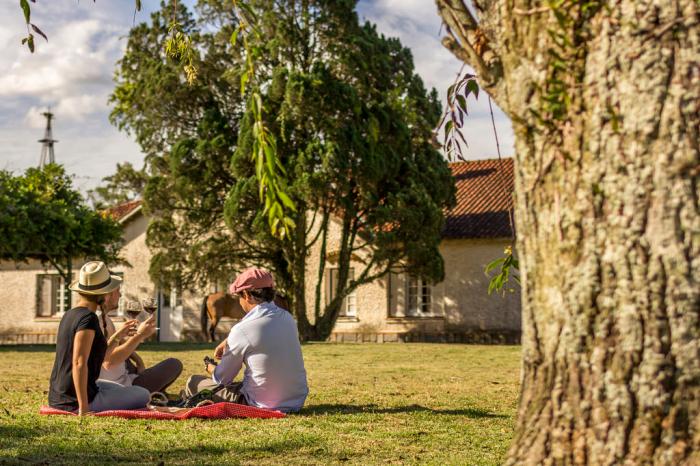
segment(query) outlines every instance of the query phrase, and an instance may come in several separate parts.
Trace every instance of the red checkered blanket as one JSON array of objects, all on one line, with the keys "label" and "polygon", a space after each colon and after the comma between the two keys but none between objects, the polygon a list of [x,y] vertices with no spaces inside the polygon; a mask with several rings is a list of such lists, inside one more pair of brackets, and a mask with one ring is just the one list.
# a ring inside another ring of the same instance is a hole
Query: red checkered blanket
[{"label": "red checkered blanket", "polygon": [[[182,420],[192,418],[216,419],[239,418],[282,418],[286,416],[283,412],[276,411],[227,402],[221,402],[214,404],[192,408],[177,408],[155,407],[137,410],[115,410],[105,411],[93,414],[94,416],[107,417],[111,416],[132,419]],[[43,415],[77,415],[77,414],[57,409],[47,406],[42,406],[39,412]]]}]

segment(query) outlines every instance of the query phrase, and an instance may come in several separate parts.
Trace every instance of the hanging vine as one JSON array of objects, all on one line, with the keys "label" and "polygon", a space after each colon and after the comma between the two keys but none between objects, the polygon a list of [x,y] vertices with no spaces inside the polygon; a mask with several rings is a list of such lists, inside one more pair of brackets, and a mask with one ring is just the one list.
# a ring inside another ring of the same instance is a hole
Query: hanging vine
[{"label": "hanging vine", "polygon": [[256,43],[260,43],[261,33],[256,25],[257,21],[255,13],[247,3],[239,0],[232,0],[239,23],[231,37],[231,44],[235,46],[240,38],[245,52],[245,64],[240,76],[241,97],[245,97],[248,91],[247,104],[252,111],[254,122],[253,129],[254,141],[251,157],[255,163],[260,199],[264,204],[264,213],[267,214],[269,227],[273,235],[282,238],[289,235],[295,226],[294,220],[286,214],[290,211],[296,211],[296,206],[290,197],[285,193],[286,183],[286,172],[278,156],[276,139],[265,123],[261,87],[256,75],[257,61],[264,51]]},{"label": "hanging vine", "polygon": [[[465,161],[463,153],[468,144],[463,133],[465,119],[468,115],[467,100],[471,94],[477,100],[479,95],[479,84],[476,76],[468,73],[463,74],[463,66],[454,82],[447,90],[447,108],[438,126],[436,133],[442,128],[444,132],[442,146],[449,161]],[[485,268],[485,274],[490,277],[488,293],[499,292],[505,293],[507,285],[511,278],[519,285],[519,263],[513,252],[515,244],[515,232],[512,206],[508,212],[511,234],[511,244],[504,249],[504,256],[489,263]],[[500,168],[499,173],[499,183],[503,195],[507,197],[513,194],[509,192],[503,170],[503,163],[490,96],[488,102]],[[496,274],[491,276],[496,269]]]},{"label": "hanging vine", "polygon": [[[36,0],[20,0],[20,7],[23,13],[23,14],[27,28],[27,36],[23,37],[21,43],[22,45],[26,45],[30,52],[34,53],[35,50],[34,33],[38,34],[48,42],[48,36],[37,26],[31,22],[31,7],[29,3],[36,3]],[[135,20],[136,13],[142,9],[141,0],[135,0],[134,19]],[[93,0],[94,3],[97,0]]]}]

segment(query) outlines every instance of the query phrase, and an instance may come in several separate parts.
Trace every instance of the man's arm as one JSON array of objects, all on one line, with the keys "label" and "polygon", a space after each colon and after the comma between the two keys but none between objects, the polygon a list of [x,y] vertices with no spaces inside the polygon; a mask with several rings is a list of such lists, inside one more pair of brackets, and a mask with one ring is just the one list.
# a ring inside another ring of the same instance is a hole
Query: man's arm
[{"label": "man's arm", "polygon": [[215,383],[220,384],[226,384],[232,382],[242,367],[246,351],[249,345],[247,338],[238,328],[233,327],[227,341],[228,350],[223,353],[220,363],[214,369],[212,373],[212,378]]}]

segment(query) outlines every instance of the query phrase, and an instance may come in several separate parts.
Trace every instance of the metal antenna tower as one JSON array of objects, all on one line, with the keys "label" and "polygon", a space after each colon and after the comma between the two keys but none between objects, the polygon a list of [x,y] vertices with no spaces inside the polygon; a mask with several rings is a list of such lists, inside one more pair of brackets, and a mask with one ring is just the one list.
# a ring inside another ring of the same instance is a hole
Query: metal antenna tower
[{"label": "metal antenna tower", "polygon": [[42,113],[47,119],[47,125],[45,131],[44,138],[37,141],[43,144],[42,147],[39,168],[43,168],[46,164],[55,162],[54,149],[54,143],[58,142],[57,140],[53,139],[51,122],[54,116],[49,107],[47,111]]}]

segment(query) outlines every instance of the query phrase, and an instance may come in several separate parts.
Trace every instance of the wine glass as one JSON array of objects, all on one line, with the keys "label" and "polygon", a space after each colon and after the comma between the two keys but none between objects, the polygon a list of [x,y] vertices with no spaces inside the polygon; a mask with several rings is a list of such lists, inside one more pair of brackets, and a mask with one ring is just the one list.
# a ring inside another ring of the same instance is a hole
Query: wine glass
[{"label": "wine glass", "polygon": [[142,300],[142,306],[144,311],[151,315],[156,311],[157,307],[157,302],[155,298],[145,298],[143,299]]},{"label": "wine glass", "polygon": [[140,313],[141,311],[137,302],[135,301],[128,301],[125,303],[125,307],[124,309],[126,314],[129,318],[130,319],[136,319]]}]

